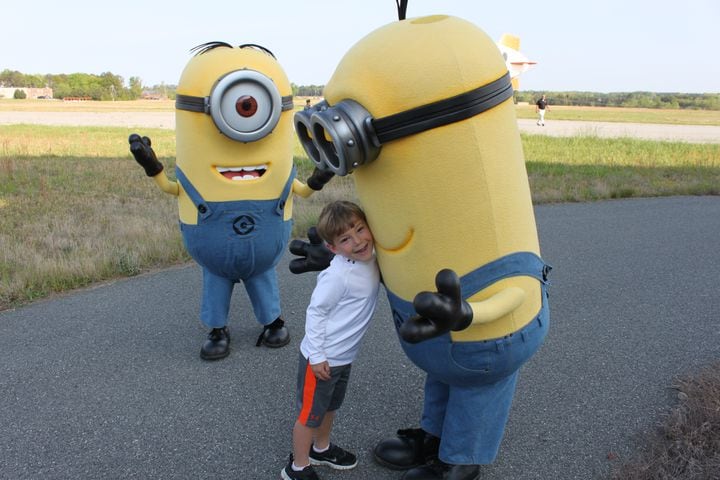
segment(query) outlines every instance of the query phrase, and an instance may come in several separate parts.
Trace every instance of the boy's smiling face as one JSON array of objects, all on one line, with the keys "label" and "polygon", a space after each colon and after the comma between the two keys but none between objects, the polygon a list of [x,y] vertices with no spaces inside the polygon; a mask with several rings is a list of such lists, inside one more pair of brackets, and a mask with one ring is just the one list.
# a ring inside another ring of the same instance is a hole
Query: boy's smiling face
[{"label": "boy's smiling face", "polygon": [[373,257],[374,241],[373,236],[369,228],[365,222],[359,218],[355,217],[351,223],[350,227],[335,237],[332,243],[328,243],[328,248],[333,252],[351,260],[360,261],[370,261]]}]

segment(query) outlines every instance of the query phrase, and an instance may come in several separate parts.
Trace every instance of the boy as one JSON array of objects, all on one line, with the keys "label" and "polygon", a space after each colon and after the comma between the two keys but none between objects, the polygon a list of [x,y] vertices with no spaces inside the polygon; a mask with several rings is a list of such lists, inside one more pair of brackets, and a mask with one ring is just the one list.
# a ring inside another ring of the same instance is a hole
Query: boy
[{"label": "boy", "polygon": [[320,215],[317,227],[318,233],[335,255],[328,268],[320,273],[306,313],[306,333],[301,343],[297,397],[300,412],[293,429],[293,452],[287,465],[281,472],[281,479],[319,480],[312,465],[323,465],[342,470],[354,468],[357,464],[356,456],[331,443],[329,438],[335,413],[344,399],[351,367],[376,305],[380,282],[380,276],[374,252],[374,240],[363,211],[354,202],[336,201],[325,206]]}]

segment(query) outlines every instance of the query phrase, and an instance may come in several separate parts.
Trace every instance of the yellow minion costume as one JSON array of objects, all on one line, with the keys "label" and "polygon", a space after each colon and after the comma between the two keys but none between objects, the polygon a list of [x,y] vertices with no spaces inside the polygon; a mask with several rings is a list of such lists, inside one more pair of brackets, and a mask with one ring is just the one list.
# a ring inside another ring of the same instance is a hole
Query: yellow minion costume
[{"label": "yellow minion costume", "polygon": [[195,47],[195,55],[186,65],[178,84],[176,102],[176,182],[169,180],[151,147],[150,139],[134,134],[129,138],[131,153],[162,190],[178,197],[180,227],[185,245],[190,255],[203,267],[203,290],[201,320],[211,330],[201,350],[201,358],[208,360],[223,358],[229,354],[228,310],[234,284],[243,281],[257,319],[264,328],[257,342],[270,347],[282,347],[290,341],[289,334],[280,315],[279,295],[275,267],[283,252],[291,230],[293,192],[307,197],[313,189],[295,179],[292,151],[294,142],[291,112],[293,108],[291,86],[283,70],[270,51],[257,45],[249,44],[236,47],[220,42],[212,42]]},{"label": "yellow minion costume", "polygon": [[476,478],[480,465],[494,461],[504,431],[520,367],[536,352],[545,338],[550,320],[545,289],[550,268],[541,260],[533,209],[507,69],[497,46],[483,31],[463,19],[442,15],[397,21],[368,34],[346,53],[324,90],[325,101],[312,112],[297,112],[295,122],[300,141],[318,166],[341,176],[352,171],[358,195],[374,235],[378,261],[402,346],[409,358],[427,373],[421,429],[398,430],[398,436],[380,442],[374,450],[377,461],[394,469],[408,469],[403,479]]}]

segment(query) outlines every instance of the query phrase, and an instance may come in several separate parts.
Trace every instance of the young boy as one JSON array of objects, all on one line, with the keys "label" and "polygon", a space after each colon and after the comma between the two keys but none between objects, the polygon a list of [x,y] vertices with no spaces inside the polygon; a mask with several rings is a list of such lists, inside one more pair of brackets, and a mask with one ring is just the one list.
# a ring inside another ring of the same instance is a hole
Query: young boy
[{"label": "young boy", "polygon": [[320,273],[306,313],[306,333],[301,343],[297,393],[299,413],[293,429],[293,452],[287,465],[281,472],[281,478],[287,480],[319,480],[312,465],[324,465],[341,470],[354,468],[357,464],[356,456],[329,442],[334,415],[344,399],[352,363],[355,357],[376,305],[380,282],[380,276],[374,252],[374,241],[363,211],[352,202],[336,201],[325,206],[320,215],[317,227],[318,233],[335,256],[327,269]]}]

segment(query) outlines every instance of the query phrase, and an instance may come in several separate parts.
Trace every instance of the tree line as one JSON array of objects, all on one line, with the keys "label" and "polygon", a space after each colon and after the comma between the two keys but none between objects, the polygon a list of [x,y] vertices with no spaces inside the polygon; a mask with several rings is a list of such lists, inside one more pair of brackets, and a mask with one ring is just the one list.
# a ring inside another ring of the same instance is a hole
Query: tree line
[{"label": "tree line", "polygon": [[[51,87],[55,98],[74,97],[89,97],[95,100],[134,100],[142,97],[143,91],[148,90],[159,92],[171,99],[175,98],[176,85],[166,85],[144,86],[139,77],[130,77],[126,86],[123,77],[107,72],[98,75],[81,73],[65,74],[25,74],[7,69],[0,72],[0,87],[33,88]],[[720,93],[691,94],[687,93],[624,92],[605,93],[573,91],[569,92],[528,90],[515,92],[515,101],[534,104],[542,94],[546,95],[552,105],[632,107],[663,109],[687,109],[720,110]],[[301,85],[291,84],[293,95],[302,96],[321,97],[325,85]]]},{"label": "tree line", "polygon": [[98,75],[82,73],[62,74],[26,74],[6,69],[0,72],[0,86],[4,87],[29,88],[52,88],[54,98],[77,97],[89,97],[95,100],[128,100],[140,98],[143,88],[141,80],[137,77],[130,77],[126,87],[123,77],[107,72]]},{"label": "tree line", "polygon": [[602,93],[592,92],[565,92],[543,91],[515,91],[515,102],[526,102],[533,104],[545,93],[551,105],[628,107],[639,108],[664,109],[687,109],[710,110],[720,110],[720,93],[689,94],[685,93],[627,92]]}]

